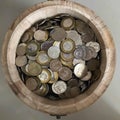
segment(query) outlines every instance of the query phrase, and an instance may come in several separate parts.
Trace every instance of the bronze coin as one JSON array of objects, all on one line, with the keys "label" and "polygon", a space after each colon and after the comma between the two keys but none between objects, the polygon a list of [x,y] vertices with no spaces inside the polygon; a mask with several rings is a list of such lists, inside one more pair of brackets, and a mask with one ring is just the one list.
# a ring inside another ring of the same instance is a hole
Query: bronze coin
[{"label": "bronze coin", "polygon": [[71,79],[72,77],[72,71],[67,67],[62,67],[59,71],[59,76],[62,80],[67,81]]},{"label": "bronze coin", "polygon": [[94,58],[90,60],[86,63],[89,70],[92,71],[96,70],[100,65],[100,63],[98,59],[94,59]]},{"label": "bronze coin", "polygon": [[58,28],[54,28],[51,32],[50,34],[51,38],[57,41],[61,41],[65,39],[67,35],[65,30],[63,28],[57,27]]},{"label": "bronze coin", "polygon": [[67,83],[67,84],[69,87],[73,87],[78,86],[78,80],[74,78],[70,79]]},{"label": "bronze coin", "polygon": [[54,72],[58,72],[62,67],[62,63],[57,59],[53,60],[51,60],[50,65],[50,69]]},{"label": "bronze coin", "polygon": [[70,90],[71,96],[72,98],[78,96],[80,94],[80,90],[79,87],[72,87]]},{"label": "bronze coin", "polygon": [[99,79],[101,75],[101,71],[102,70],[98,69],[94,71],[92,76],[91,81],[93,82]]}]

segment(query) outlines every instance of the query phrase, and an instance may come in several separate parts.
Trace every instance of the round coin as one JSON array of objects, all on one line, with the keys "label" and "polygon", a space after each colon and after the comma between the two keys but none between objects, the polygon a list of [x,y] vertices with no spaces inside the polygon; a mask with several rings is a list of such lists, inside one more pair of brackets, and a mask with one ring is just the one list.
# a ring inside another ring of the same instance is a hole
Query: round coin
[{"label": "round coin", "polygon": [[54,72],[58,72],[62,67],[62,63],[57,59],[53,60],[51,60],[50,65],[50,69]]},{"label": "round coin", "polygon": [[57,95],[64,93],[66,91],[67,87],[66,83],[63,81],[58,81],[54,83],[53,83],[52,87],[52,91],[56,94],[59,94]]},{"label": "round coin", "polygon": [[63,60],[67,61],[71,61],[75,58],[74,57],[73,53],[69,53],[69,54],[61,52],[61,54],[60,55]]},{"label": "round coin", "polygon": [[35,39],[39,41],[46,41],[48,38],[48,32],[46,31],[41,30],[37,30],[36,32],[35,30],[34,37]]},{"label": "round coin", "polygon": [[38,77],[42,84],[43,83],[48,83],[51,77],[51,74],[49,70],[47,69],[42,69],[42,71],[40,75],[38,75]]},{"label": "round coin", "polygon": [[60,46],[62,51],[65,53],[70,53],[74,51],[75,47],[75,42],[71,39],[66,39],[62,41]]},{"label": "round coin", "polygon": [[85,76],[80,80],[85,81],[86,81],[90,80],[92,76],[92,72],[90,71],[88,71],[86,76]]},{"label": "round coin", "polygon": [[73,69],[73,61],[72,60],[70,61],[66,61],[62,59],[60,59],[61,63],[65,66],[70,68]]},{"label": "round coin", "polygon": [[29,62],[27,69],[28,69],[28,73],[33,76],[37,76],[42,72],[42,68],[41,68],[40,64],[39,64],[35,62],[31,62],[30,64]]},{"label": "round coin", "polygon": [[74,78],[70,79],[67,83],[67,85],[71,88],[77,86],[78,86],[78,80]]},{"label": "round coin", "polygon": [[57,41],[61,41],[65,39],[67,34],[66,33],[66,32],[63,28],[57,27],[53,29],[50,34],[51,38]]},{"label": "round coin", "polygon": [[73,64],[74,66],[80,63],[85,64],[85,61],[81,59],[78,59],[74,58],[73,60]]},{"label": "round coin", "polygon": [[23,43],[29,41],[30,37],[30,36],[29,32],[25,32],[22,37],[21,40]]},{"label": "round coin", "polygon": [[36,60],[39,64],[44,65],[48,65],[50,61],[50,59],[46,52],[45,51],[41,51],[37,53]]},{"label": "round coin", "polygon": [[25,56],[17,56],[15,60],[15,62],[18,67],[21,67],[27,64],[27,57]]},{"label": "round coin", "polygon": [[79,87],[75,86],[76,87],[72,87],[70,90],[71,98],[73,98],[79,95],[80,94],[80,90]]},{"label": "round coin", "polygon": [[67,81],[71,79],[72,77],[72,71],[67,67],[62,67],[59,71],[59,76],[62,80]]},{"label": "round coin", "polygon": [[48,53],[49,57],[53,59],[57,59],[59,57],[60,53],[60,49],[58,47],[54,46],[53,46],[48,49]]}]

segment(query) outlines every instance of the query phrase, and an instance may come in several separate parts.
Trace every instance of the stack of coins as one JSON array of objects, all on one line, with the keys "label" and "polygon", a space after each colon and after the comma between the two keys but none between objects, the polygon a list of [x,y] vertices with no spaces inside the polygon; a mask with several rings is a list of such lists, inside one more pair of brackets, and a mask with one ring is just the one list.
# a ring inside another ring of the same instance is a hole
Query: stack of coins
[{"label": "stack of coins", "polygon": [[15,62],[19,72],[20,76],[27,88],[36,94],[40,96],[55,100],[70,98],[76,97],[81,94],[89,88],[95,81],[99,79],[101,71],[100,70],[100,52],[101,48],[96,36],[94,32],[88,24],[83,21],[68,14],[60,14],[55,16],[45,19],[39,21],[32,26],[23,34],[16,50],[16,58]]}]

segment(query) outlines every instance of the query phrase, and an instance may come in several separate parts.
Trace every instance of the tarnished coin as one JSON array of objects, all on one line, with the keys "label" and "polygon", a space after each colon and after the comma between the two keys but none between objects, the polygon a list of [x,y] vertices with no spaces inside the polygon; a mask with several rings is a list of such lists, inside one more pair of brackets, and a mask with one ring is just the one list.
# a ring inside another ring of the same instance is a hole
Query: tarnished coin
[{"label": "tarnished coin", "polygon": [[63,60],[67,61],[71,61],[75,58],[74,57],[73,53],[69,53],[69,54],[61,52],[61,54],[60,55]]},{"label": "tarnished coin", "polygon": [[28,69],[28,73],[33,76],[38,76],[42,71],[41,65],[35,62],[32,62],[28,64],[28,68],[26,69]]},{"label": "tarnished coin", "polygon": [[99,79],[101,75],[101,71],[102,70],[98,69],[94,71],[92,76],[91,81],[93,82]]},{"label": "tarnished coin", "polygon": [[54,28],[51,32],[50,34],[51,38],[57,41],[61,41],[65,39],[67,35],[66,31],[62,28],[58,27],[56,28]]},{"label": "tarnished coin", "polygon": [[85,61],[81,59],[78,59],[74,58],[73,60],[73,64],[74,66],[80,63],[85,64]]},{"label": "tarnished coin", "polygon": [[39,82],[38,78],[34,77],[29,77],[31,78],[26,79],[26,83],[25,84],[29,90],[33,91],[39,88],[41,85],[40,80]]},{"label": "tarnished coin", "polygon": [[71,31],[67,31],[67,38],[68,38],[72,39],[75,43],[75,45],[82,45],[82,40],[80,35],[74,30],[69,30]]},{"label": "tarnished coin", "polygon": [[34,38],[39,41],[46,41],[48,38],[48,32],[46,31],[41,30],[37,30],[34,34]]},{"label": "tarnished coin", "polygon": [[92,72],[90,71],[88,71],[86,75],[87,76],[85,76],[80,80],[85,81],[86,81],[90,80],[92,76]]},{"label": "tarnished coin", "polygon": [[34,41],[32,41],[28,43],[26,49],[26,53],[31,56],[32,56],[36,55],[40,48],[38,43]]},{"label": "tarnished coin", "polygon": [[46,96],[47,95],[49,91],[49,87],[48,84],[42,84],[42,86],[38,89],[35,91],[33,92],[36,93],[38,95],[42,96]]},{"label": "tarnished coin", "polygon": [[66,39],[62,41],[60,46],[62,51],[65,53],[70,53],[74,51],[75,47],[75,42],[71,39]]},{"label": "tarnished coin", "polygon": [[48,49],[48,53],[49,57],[53,59],[57,59],[59,57],[60,53],[60,48],[56,47],[57,46],[53,46]]},{"label": "tarnished coin", "polygon": [[29,60],[31,61],[35,61],[36,60],[36,56],[34,56],[26,55]]},{"label": "tarnished coin", "polygon": [[27,60],[26,56],[17,56],[15,60],[16,65],[19,67],[21,67],[27,64]]},{"label": "tarnished coin", "polygon": [[58,72],[62,67],[62,63],[57,59],[53,60],[51,60],[50,65],[50,69],[54,72]]},{"label": "tarnished coin", "polygon": [[67,81],[71,79],[72,77],[72,71],[67,67],[62,67],[59,71],[59,76],[62,80]]},{"label": "tarnished coin", "polygon": [[47,69],[42,69],[42,73],[41,71],[40,75],[38,75],[38,77],[42,84],[43,83],[48,83],[50,81],[51,75],[50,71]]},{"label": "tarnished coin", "polygon": [[60,59],[60,60],[62,64],[63,65],[72,69],[73,69],[73,61],[72,60],[70,61],[66,61],[62,59]]},{"label": "tarnished coin", "polygon": [[26,53],[26,46],[28,46],[24,43],[20,43],[22,44],[19,44],[16,50],[16,52],[18,56],[23,55],[27,54]]},{"label": "tarnished coin", "polygon": [[77,86],[78,86],[78,80],[74,78],[70,79],[67,83],[67,85],[71,88]]},{"label": "tarnished coin", "polygon": [[42,51],[46,51],[53,45],[54,41],[52,40],[48,40],[42,43],[41,44],[41,49]]},{"label": "tarnished coin", "polygon": [[94,48],[96,52],[99,52],[100,50],[100,44],[97,42],[89,42],[85,45],[88,46],[90,46]]},{"label": "tarnished coin", "polygon": [[77,64],[74,68],[74,73],[76,77],[80,78],[84,77],[87,73],[87,68],[85,64],[81,63]]},{"label": "tarnished coin", "polygon": [[71,98],[78,96],[80,94],[80,90],[78,86],[74,86],[76,87],[72,87],[70,90],[71,96]]},{"label": "tarnished coin", "polygon": [[50,59],[46,52],[45,51],[41,51],[37,53],[36,60],[39,64],[44,65],[48,65],[50,61]]},{"label": "tarnished coin", "polygon": [[99,60],[95,59],[90,59],[92,60],[89,60],[86,64],[89,70],[92,71],[96,70],[100,65],[100,64]]},{"label": "tarnished coin", "polygon": [[58,79],[59,75],[58,76],[58,72],[54,72],[50,69],[48,69],[51,73],[51,77],[49,82],[47,83],[51,84],[55,83]]},{"label": "tarnished coin", "polygon": [[58,81],[52,84],[52,89],[54,93],[59,95],[60,94],[64,93],[66,91],[67,87],[66,83],[63,81]]},{"label": "tarnished coin", "polygon": [[61,26],[66,30],[68,30],[73,29],[75,25],[75,21],[74,18],[70,17],[66,17],[65,19],[64,17],[61,23]]},{"label": "tarnished coin", "polygon": [[28,76],[32,76],[28,73],[28,70],[25,70],[28,68],[25,66],[28,66],[28,64],[26,65],[21,67],[22,72],[26,75]]}]

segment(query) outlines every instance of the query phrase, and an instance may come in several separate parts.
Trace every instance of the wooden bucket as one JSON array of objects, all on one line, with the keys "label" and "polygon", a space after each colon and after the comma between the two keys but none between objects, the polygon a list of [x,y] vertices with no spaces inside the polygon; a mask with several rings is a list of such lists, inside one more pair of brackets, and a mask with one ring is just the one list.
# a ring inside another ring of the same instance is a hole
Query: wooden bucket
[{"label": "wooden bucket", "polygon": [[[95,15],[93,11],[89,9],[84,6],[74,2],[61,0],[55,0],[53,1],[48,1],[37,4],[32,7],[28,9],[17,18],[9,29],[6,35],[3,43],[2,56],[2,63],[5,71],[5,75],[7,79],[10,86],[15,94],[24,102],[29,106],[37,110],[48,113],[48,114],[57,115],[63,115],[68,114],[82,110],[82,109],[87,107],[94,103],[104,92],[110,83],[113,76],[114,71],[115,67],[115,48],[112,37],[107,27],[99,17]],[[60,13],[67,13],[71,14],[71,15],[79,18],[88,23],[94,31],[102,47],[101,54],[101,66],[100,68],[102,72],[100,77],[98,81],[93,84],[86,92],[74,98],[70,99],[54,101],[38,96],[31,92],[24,84],[20,78],[15,64],[16,48],[23,33],[33,24],[37,21],[41,19],[49,17]]]}]

